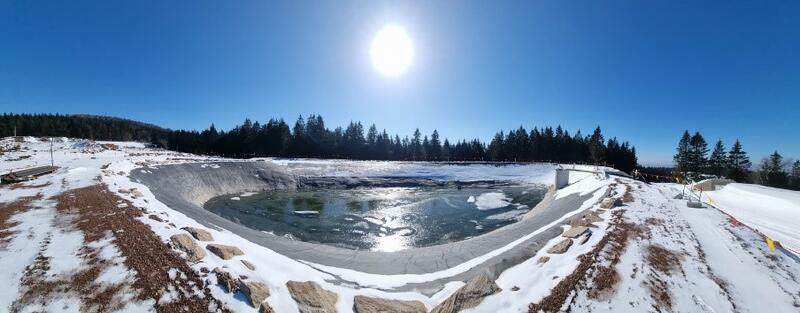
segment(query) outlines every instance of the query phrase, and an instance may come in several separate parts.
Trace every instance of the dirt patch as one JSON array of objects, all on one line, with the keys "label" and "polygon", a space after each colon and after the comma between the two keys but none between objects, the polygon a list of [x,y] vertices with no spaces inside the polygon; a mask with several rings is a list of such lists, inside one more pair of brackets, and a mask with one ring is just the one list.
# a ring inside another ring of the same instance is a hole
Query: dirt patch
[{"label": "dirt patch", "polygon": [[[646,263],[656,272],[667,276],[671,276],[673,272],[681,269],[681,257],[676,253],[663,247],[656,245],[649,245],[646,249]],[[658,313],[663,309],[670,311],[672,307],[672,300],[668,285],[661,277],[655,273],[649,273],[646,283],[651,297],[653,301],[653,307]]]},{"label": "dirt patch", "polygon": [[[638,236],[642,232],[641,228],[634,224],[626,222],[623,217],[625,210],[613,211],[612,219],[609,227],[610,231],[600,240],[593,250],[578,257],[579,264],[575,270],[563,279],[552,289],[550,294],[546,296],[538,303],[530,303],[528,311],[532,313],[537,312],[561,312],[563,307],[568,306],[564,311],[569,311],[569,300],[573,294],[579,290],[588,290],[589,297],[599,297],[614,293],[620,276],[614,267],[618,264],[630,238]],[[609,262],[607,266],[598,265],[599,262]],[[592,283],[588,284],[590,278]]]},{"label": "dirt patch", "polygon": [[663,219],[657,218],[649,217],[645,219],[645,223],[648,225],[652,225],[654,226],[659,225],[663,225],[665,221]]},{"label": "dirt patch", "polygon": [[36,196],[28,197],[24,197],[12,202],[4,203],[0,203],[0,248],[4,248],[8,243],[14,233],[9,229],[17,225],[19,223],[10,221],[12,216],[21,212],[27,211],[31,202],[42,197],[38,195]]},{"label": "dirt patch", "polygon": [[623,203],[630,203],[634,201],[635,199],[632,194],[632,189],[629,185],[628,187],[623,195],[622,199]]},{"label": "dirt patch", "polygon": [[680,269],[681,263],[680,256],[674,252],[658,245],[649,245],[647,248],[647,263],[656,270],[669,276],[675,270]]},{"label": "dirt patch", "polygon": [[[125,258],[124,264],[131,270],[135,271],[135,278],[131,286],[138,292],[136,299],[142,301],[151,300],[157,302],[154,306],[157,312],[207,312],[212,306],[226,311],[220,302],[212,297],[209,289],[205,287],[202,278],[189,266],[187,262],[165,244],[161,240],[149,227],[138,220],[143,214],[129,202],[110,192],[103,185],[96,185],[66,192],[56,197],[58,212],[63,213],[75,213],[79,216],[74,225],[82,231],[87,242],[96,241],[106,238],[109,234],[113,235],[113,242]],[[83,275],[83,280],[92,281],[94,273],[88,272]],[[166,294],[170,294],[170,301],[158,301]],[[127,203],[127,207],[119,208],[118,203]],[[170,271],[181,274],[170,277]],[[115,294],[114,290],[109,290],[104,293]],[[98,302],[89,300],[89,306]]]}]

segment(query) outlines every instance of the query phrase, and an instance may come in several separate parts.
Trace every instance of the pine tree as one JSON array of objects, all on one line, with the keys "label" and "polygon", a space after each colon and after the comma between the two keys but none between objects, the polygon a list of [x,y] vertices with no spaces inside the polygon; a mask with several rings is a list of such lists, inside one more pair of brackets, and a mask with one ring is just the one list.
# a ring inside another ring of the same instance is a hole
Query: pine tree
[{"label": "pine tree", "polygon": [[748,182],[748,174],[752,165],[739,140],[737,139],[728,154],[728,177],[738,182]]},{"label": "pine tree", "polygon": [[595,164],[599,164],[605,162],[604,149],[604,139],[599,126],[598,125],[589,139],[589,150],[591,158],[591,162]]},{"label": "pine tree", "polygon": [[429,145],[430,145],[430,149],[428,151],[428,158],[434,161],[438,161],[442,159],[442,148],[441,143],[439,137],[438,131],[434,129],[433,133],[432,133]]},{"label": "pine tree", "polygon": [[711,155],[709,159],[709,174],[712,174],[721,177],[725,174],[726,170],[728,167],[728,160],[724,146],[722,140],[718,140]]},{"label": "pine tree", "polygon": [[674,161],[677,171],[683,173],[687,172],[689,169],[689,162],[690,136],[688,130],[685,130],[680,140],[677,148],[677,152],[674,157]]},{"label": "pine tree", "polygon": [[707,164],[707,159],[708,149],[707,144],[703,137],[699,132],[695,132],[695,134],[691,137],[690,141],[690,145],[688,159],[688,171],[692,173],[693,178],[699,178],[699,174],[705,171]]},{"label": "pine tree", "polygon": [[422,145],[421,133],[418,128],[417,128],[413,134],[413,138],[411,142],[412,156],[412,160],[423,160],[424,156],[424,149]]},{"label": "pine tree", "polygon": [[796,160],[793,164],[792,169],[790,175],[790,186],[791,188],[796,190],[800,190],[800,160]]},{"label": "pine tree", "polygon": [[760,183],[767,186],[782,188],[787,187],[788,180],[788,176],[785,170],[786,164],[785,164],[782,156],[776,151],[767,158],[763,160],[759,172]]}]

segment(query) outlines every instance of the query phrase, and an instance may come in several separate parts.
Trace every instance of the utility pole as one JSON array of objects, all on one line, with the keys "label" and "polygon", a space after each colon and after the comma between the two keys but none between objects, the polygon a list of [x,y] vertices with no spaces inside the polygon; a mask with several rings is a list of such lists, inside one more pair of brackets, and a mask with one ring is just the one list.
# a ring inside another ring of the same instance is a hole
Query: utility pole
[{"label": "utility pole", "polygon": [[13,136],[15,139],[17,135],[16,134],[16,126],[14,126],[13,131]]},{"label": "utility pole", "polygon": [[50,150],[51,162],[51,166],[54,166],[53,151],[53,137],[51,137],[50,140]]}]

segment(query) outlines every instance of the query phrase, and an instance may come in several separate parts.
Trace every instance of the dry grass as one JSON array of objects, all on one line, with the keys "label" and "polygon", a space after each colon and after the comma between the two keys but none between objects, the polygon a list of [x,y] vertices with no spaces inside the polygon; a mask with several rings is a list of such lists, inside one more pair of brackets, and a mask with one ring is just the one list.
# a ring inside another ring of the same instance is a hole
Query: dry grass
[{"label": "dry grass", "polygon": [[27,211],[31,202],[40,199],[40,195],[30,197],[24,197],[16,201],[5,203],[0,203],[0,248],[3,248],[14,233],[9,229],[19,224],[11,221],[11,217],[16,214],[22,212]]},{"label": "dry grass", "polygon": [[[641,228],[631,223],[625,222],[623,216],[625,210],[618,210],[613,213],[612,221],[609,227],[610,231],[605,235],[591,251],[578,257],[579,264],[573,272],[562,280],[552,289],[550,294],[544,297],[540,302],[529,304],[529,312],[560,312],[564,306],[568,305],[567,301],[574,292],[581,289],[588,289],[590,297],[597,297],[614,292],[620,276],[614,267],[618,264],[621,256],[627,246],[629,239],[639,235]],[[599,262],[609,262],[607,266],[598,265]],[[587,283],[591,278],[591,285]]]},{"label": "dry grass", "polygon": [[[132,287],[138,291],[138,300],[157,300],[171,287],[178,291],[176,300],[168,303],[158,303],[154,306],[157,312],[207,312],[212,301],[216,307],[223,308],[221,304],[211,296],[209,289],[203,287],[204,283],[201,277],[195,273],[185,260],[167,246],[149,227],[138,220],[142,213],[130,203],[108,191],[104,186],[96,185],[65,192],[57,197],[59,211],[68,212],[78,212],[79,218],[75,225],[84,233],[85,241],[94,241],[102,239],[110,233],[114,236],[113,242],[125,258],[125,265],[136,273]],[[176,269],[185,274],[185,278],[170,279],[168,273],[169,269]],[[126,202],[128,206],[124,208],[117,208],[118,201]],[[199,290],[200,297],[194,292]]]}]

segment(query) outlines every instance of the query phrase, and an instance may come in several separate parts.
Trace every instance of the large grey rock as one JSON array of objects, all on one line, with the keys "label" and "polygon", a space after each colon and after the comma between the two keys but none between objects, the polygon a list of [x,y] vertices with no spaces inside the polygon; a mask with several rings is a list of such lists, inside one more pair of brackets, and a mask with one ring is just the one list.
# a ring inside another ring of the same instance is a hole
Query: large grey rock
[{"label": "large grey rock", "polygon": [[299,311],[301,313],[330,313],[337,312],[335,306],[339,296],[334,293],[323,289],[316,283],[309,281],[305,282],[289,281],[286,284],[292,298],[297,302]]},{"label": "large grey rock", "polygon": [[426,313],[427,309],[423,303],[419,301],[390,300],[359,295],[354,297],[354,309],[356,313]]},{"label": "large grey rock", "polygon": [[268,296],[270,295],[269,290],[266,285],[260,282],[250,281],[246,281],[239,279],[239,289],[243,292],[250,302],[251,306],[255,308],[259,308],[261,303],[265,301]]},{"label": "large grey rock", "polygon": [[179,250],[185,252],[187,255],[187,259],[191,262],[195,262],[200,260],[206,256],[205,252],[189,235],[183,234],[177,234],[172,236],[171,236],[170,240],[173,246]]},{"label": "large grey rock", "polygon": [[621,199],[617,198],[608,197],[608,198],[603,199],[600,204],[600,208],[604,209],[608,209],[622,205],[622,203]]},{"label": "large grey rock", "polygon": [[571,238],[575,238],[586,232],[589,229],[585,226],[573,226],[562,234],[563,237]]},{"label": "large grey rock", "polygon": [[454,313],[477,306],[485,297],[501,291],[494,281],[485,274],[482,274],[475,277],[469,281],[452,295],[433,309],[430,313]]},{"label": "large grey rock", "polygon": [[237,247],[218,244],[208,244],[206,248],[213,253],[223,259],[226,260],[233,258],[235,256],[243,255],[244,253]]},{"label": "large grey rock", "polygon": [[203,229],[192,227],[184,227],[183,230],[185,230],[191,234],[195,239],[202,241],[213,241],[213,236],[207,231]]},{"label": "large grey rock", "polygon": [[555,254],[562,254],[566,252],[573,243],[572,239],[566,238],[565,239],[561,241],[547,250],[548,253]]},{"label": "large grey rock", "polygon": [[550,257],[548,256],[542,256],[537,260],[537,264],[543,264],[549,261]]}]

